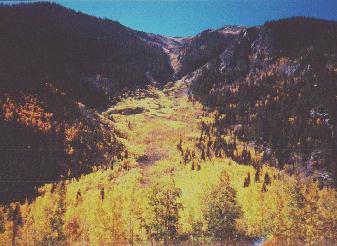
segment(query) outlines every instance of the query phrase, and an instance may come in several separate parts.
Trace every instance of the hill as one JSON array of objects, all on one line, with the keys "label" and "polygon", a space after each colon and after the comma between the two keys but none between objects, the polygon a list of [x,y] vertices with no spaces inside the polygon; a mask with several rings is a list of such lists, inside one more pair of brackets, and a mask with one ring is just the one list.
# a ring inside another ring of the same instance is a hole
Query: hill
[{"label": "hill", "polygon": [[0,65],[0,126],[1,130],[0,145],[2,160],[0,170],[2,183],[0,195],[2,201],[23,199],[34,194],[34,186],[44,183],[58,180],[62,177],[73,177],[91,171],[91,166],[113,163],[112,159],[119,158],[123,148],[118,142],[112,121],[108,121],[98,112],[111,104],[113,100],[127,90],[144,87],[151,83],[165,83],[173,74],[167,55],[157,46],[143,40],[142,33],[127,28],[116,22],[82,14],[53,3],[32,3],[34,4],[0,5],[0,54],[1,58]]},{"label": "hill", "polygon": [[0,9],[1,23],[0,30],[2,34],[0,54],[3,58],[0,65],[1,71],[1,81],[7,81],[13,87],[15,83],[35,81],[52,81],[72,92],[74,96],[84,102],[86,99],[88,104],[100,105],[92,92],[88,93],[84,88],[79,92],[73,88],[85,85],[91,89],[99,88],[111,95],[118,95],[124,90],[143,86],[150,82],[147,75],[149,74],[158,82],[165,82],[170,79],[172,72],[167,57],[161,49],[142,40],[142,33],[135,31],[123,26],[117,22],[105,19],[101,19],[76,12],[53,3],[32,3],[34,4],[3,5]]},{"label": "hill", "polygon": [[[239,32],[228,34],[232,38],[227,37],[228,43],[222,46],[222,50],[218,54],[196,70],[186,80],[191,83],[191,95],[219,113],[214,125],[220,133],[231,127],[237,126],[235,132],[239,139],[249,142],[269,153],[266,157],[272,165],[282,168],[286,165],[294,171],[310,173],[320,170],[317,178],[331,184],[332,180],[336,175],[336,133],[337,119],[336,111],[337,77],[336,71],[337,57],[337,23],[314,19],[297,17],[283,20],[269,22],[259,27],[244,28]],[[216,34],[220,35],[221,30],[215,30]],[[212,38],[207,42],[213,44]]]}]

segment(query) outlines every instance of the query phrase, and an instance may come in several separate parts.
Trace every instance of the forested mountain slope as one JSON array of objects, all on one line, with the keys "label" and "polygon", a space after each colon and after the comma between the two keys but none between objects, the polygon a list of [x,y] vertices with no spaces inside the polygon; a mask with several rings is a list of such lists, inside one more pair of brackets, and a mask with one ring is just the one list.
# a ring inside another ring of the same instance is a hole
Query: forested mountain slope
[{"label": "forested mountain slope", "polygon": [[116,22],[106,19],[101,19],[76,12],[53,3],[36,3],[8,6],[4,5],[0,9],[1,53],[1,80],[12,84],[11,86],[23,80],[27,82],[39,80],[56,82],[69,90],[73,90],[74,95],[83,101],[93,93],[88,93],[84,95],[77,95],[74,87],[85,84],[103,89],[110,94],[118,95],[123,90],[143,86],[149,82],[148,73],[158,82],[166,82],[171,78],[172,70],[166,55],[160,48],[150,44],[141,38],[142,33],[130,29]]},{"label": "forested mountain slope", "polygon": [[157,46],[142,39],[143,33],[129,29],[116,22],[82,14],[53,3],[32,3],[34,4],[0,5],[0,143],[1,155],[0,176],[1,180],[0,197],[2,201],[23,199],[32,195],[36,185],[56,181],[63,177],[72,177],[89,172],[94,165],[112,165],[116,159],[120,159],[124,148],[118,141],[118,134],[114,129],[113,122],[104,118],[98,111],[111,104],[113,99],[127,90],[132,90],[154,82],[163,83],[169,80],[173,72],[167,55]]},{"label": "forested mountain slope", "polygon": [[[320,170],[319,178],[330,184],[336,175],[337,165],[336,161],[337,147],[336,127],[337,123],[337,23],[326,21],[300,17],[270,22],[260,27],[243,28],[240,32],[229,34],[232,36],[215,58],[210,60],[186,78],[191,82],[191,95],[218,112],[214,125],[220,133],[231,127],[235,126],[235,133],[240,140],[249,141],[257,147],[262,146],[266,154],[265,158],[272,164],[281,168],[285,166],[293,170],[312,174],[316,170]],[[210,47],[214,41],[210,40],[206,47]],[[213,31],[220,33],[220,29]]]},{"label": "forested mountain slope", "polygon": [[0,172],[1,185],[0,192],[0,202],[16,201],[33,197],[36,192],[35,187],[46,183],[55,182],[65,178],[77,177],[81,174],[91,172],[94,165],[112,165],[116,160],[121,159],[125,148],[118,140],[119,133],[115,129],[113,122],[108,120],[96,111],[72,100],[71,96],[57,89],[50,84],[45,83],[36,91],[30,91],[21,90],[15,93],[4,92],[0,97],[1,105],[0,111],[1,115],[0,126],[1,131],[0,144],[1,159]]},{"label": "forested mountain slope", "polygon": [[[0,206],[0,245],[7,245],[96,245],[205,245],[252,245],[261,244],[266,241],[265,245],[334,245],[337,239],[337,191],[330,187],[322,187],[310,177],[290,174],[260,161],[263,155],[229,133],[218,134],[212,125],[216,113],[206,111],[200,103],[190,100],[184,92],[186,85],[182,80],[176,83],[161,90],[154,87],[130,93],[114,106],[103,112],[105,118],[114,120],[116,129],[122,134],[121,140],[128,151],[124,153],[124,160],[118,160],[113,167],[96,168],[93,172],[79,177],[46,184],[38,189],[38,195],[34,200]],[[255,166],[247,164],[247,152],[251,153],[248,158],[262,164]]]}]

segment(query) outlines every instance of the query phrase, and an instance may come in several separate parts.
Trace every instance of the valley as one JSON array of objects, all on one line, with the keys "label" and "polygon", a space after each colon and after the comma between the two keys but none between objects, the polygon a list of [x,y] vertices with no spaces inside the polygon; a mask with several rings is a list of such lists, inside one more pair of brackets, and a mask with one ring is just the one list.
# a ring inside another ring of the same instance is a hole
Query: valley
[{"label": "valley", "polygon": [[337,241],[337,135],[337,22],[304,17],[295,17],[267,22],[261,26],[244,27],[227,25],[217,29],[209,29],[190,37],[170,37],[138,31],[106,18],[99,18],[71,10],[55,3],[31,3],[33,4],[0,5],[0,42],[0,228],[0,245],[103,245],[334,245]]},{"label": "valley", "polygon": [[[186,82],[179,80],[161,89],[152,86],[123,95],[119,102],[105,111],[101,115],[114,123],[119,136],[118,140],[126,149],[121,159],[112,166],[93,167],[92,173],[75,178],[45,185],[39,188],[39,195],[34,201],[21,204],[19,213],[12,222],[8,214],[18,209],[14,202],[9,208],[2,208],[4,230],[0,235],[0,243],[15,240],[15,245],[33,245],[53,242],[57,245],[65,243],[72,245],[136,245],[192,243],[197,244],[204,242],[223,243],[227,240],[233,245],[252,245],[254,241],[275,245],[286,240],[293,243],[304,237],[309,241],[325,235],[327,242],[334,239],[334,225],[324,224],[324,227],[317,227],[322,221],[335,220],[336,216],[331,212],[336,210],[335,190],[328,188],[321,189],[309,179],[305,181],[265,164],[259,168],[238,163],[224,154],[220,157],[213,148],[208,149],[206,158],[197,147],[202,129],[201,125],[214,122],[214,114],[199,103],[191,100],[186,93]],[[299,223],[293,216],[307,216],[313,212],[318,216]],[[235,216],[223,220],[214,216],[221,211]],[[242,154],[245,144],[238,141],[236,145],[237,156]],[[309,203],[303,207],[296,204],[302,200],[295,194],[299,194]],[[248,147],[253,159],[260,160],[260,156],[255,154],[254,149]],[[313,204],[325,203],[327,207],[313,210]],[[233,136],[225,134],[221,136],[227,142],[233,141]],[[210,225],[214,224],[227,234],[220,234]],[[216,195],[227,191],[220,200],[213,200]],[[208,139],[214,139],[211,132]]]}]

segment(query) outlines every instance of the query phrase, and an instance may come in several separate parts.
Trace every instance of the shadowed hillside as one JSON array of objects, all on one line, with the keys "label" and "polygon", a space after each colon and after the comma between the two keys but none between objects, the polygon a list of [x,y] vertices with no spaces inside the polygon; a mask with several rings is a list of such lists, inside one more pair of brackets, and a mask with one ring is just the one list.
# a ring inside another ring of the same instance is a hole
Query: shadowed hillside
[{"label": "shadowed hillside", "polygon": [[292,171],[306,172],[312,174],[319,169],[318,178],[329,184],[336,175],[337,168],[336,157],[336,137],[337,117],[336,113],[337,77],[336,71],[337,57],[337,23],[327,21],[305,18],[292,18],[278,21],[269,22],[262,26],[245,29],[235,35],[217,56],[195,71],[190,77],[192,95],[213,109],[218,110],[218,115],[214,125],[220,133],[232,126],[237,126],[235,132],[239,139],[250,142],[270,153],[267,157],[273,165],[282,168],[287,164]]},{"label": "shadowed hillside", "polygon": [[1,81],[10,83],[11,87],[16,83],[23,82],[27,84],[35,80],[51,81],[73,92],[74,96],[80,100],[88,100],[88,104],[96,102],[84,88],[80,92],[74,88],[84,85],[90,88],[101,88],[109,94],[118,95],[123,90],[143,86],[150,81],[146,74],[150,74],[157,82],[165,82],[170,79],[172,71],[167,57],[161,49],[152,45],[141,39],[141,33],[127,28],[116,22],[105,19],[100,19],[70,10],[56,4],[48,3],[35,3],[0,7],[0,25],[1,39],[0,54],[2,58],[0,63]]},{"label": "shadowed hillside", "polygon": [[1,130],[0,145],[2,159],[0,169],[2,183],[0,191],[1,201],[24,199],[34,194],[34,186],[89,172],[94,165],[112,165],[115,159],[120,159],[123,146],[118,142],[112,121],[106,120],[96,111],[111,104],[112,97],[153,82],[164,83],[171,77],[172,71],[167,55],[160,48],[145,41],[141,38],[142,33],[127,28],[116,22],[85,15],[52,3],[36,3],[8,6],[4,5],[0,6],[0,105],[0,126]]}]

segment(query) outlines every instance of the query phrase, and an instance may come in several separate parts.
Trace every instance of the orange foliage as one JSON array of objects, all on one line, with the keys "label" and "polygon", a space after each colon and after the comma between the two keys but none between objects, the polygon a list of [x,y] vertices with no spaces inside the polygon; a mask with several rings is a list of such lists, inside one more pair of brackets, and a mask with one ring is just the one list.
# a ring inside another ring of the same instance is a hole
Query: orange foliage
[{"label": "orange foliage", "polygon": [[78,137],[82,124],[80,123],[75,124],[71,125],[66,124],[65,127],[65,134],[66,146],[66,150],[67,154],[71,155],[73,154],[75,150],[72,145],[72,142]]},{"label": "orange foliage", "polygon": [[14,117],[15,112],[16,114],[16,109],[15,104],[11,101],[9,97],[7,97],[6,101],[2,106],[3,114],[5,121],[9,121],[13,119]]},{"label": "orange foliage", "polygon": [[21,104],[15,101],[11,98],[7,96],[7,97],[4,103],[2,103],[3,116],[5,121],[17,120],[20,123],[28,127],[33,127],[37,129],[46,133],[50,131],[52,126],[52,118],[53,114],[45,111],[41,103],[38,99],[32,96],[24,96],[23,101]]},{"label": "orange foliage", "polygon": [[66,125],[65,129],[65,133],[66,141],[69,142],[73,141],[78,135],[80,126],[80,124],[77,124],[73,125]]},{"label": "orange foliage", "polygon": [[79,138],[80,135],[84,133],[88,133],[90,130],[87,125],[86,125],[81,122],[76,122],[72,124],[65,124],[65,134],[66,150],[67,154],[71,155],[73,154],[75,150],[73,144],[75,140]]}]

